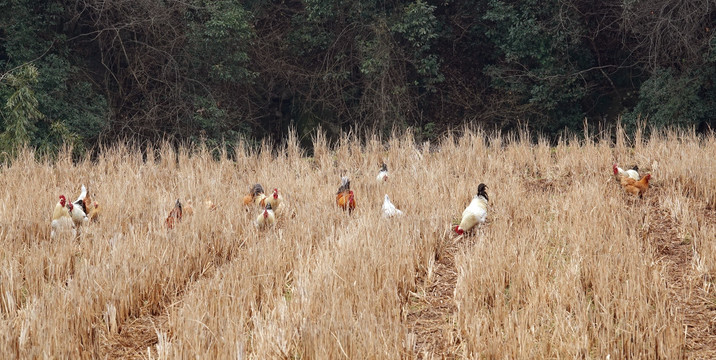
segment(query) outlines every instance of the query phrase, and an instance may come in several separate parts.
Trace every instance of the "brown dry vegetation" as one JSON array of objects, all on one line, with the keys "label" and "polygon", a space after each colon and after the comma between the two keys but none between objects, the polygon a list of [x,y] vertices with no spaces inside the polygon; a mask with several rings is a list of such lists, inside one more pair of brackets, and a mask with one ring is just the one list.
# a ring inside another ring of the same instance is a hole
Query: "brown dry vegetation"
[{"label": "brown dry vegetation", "polygon": [[[294,138],[279,152],[240,153],[236,160],[213,160],[207,150],[173,152],[168,146],[157,153],[156,161],[143,161],[140,151],[119,147],[107,151],[95,162],[72,163],[66,153],[53,163],[36,161],[28,151],[10,166],[0,168],[0,265],[0,358],[45,358],[277,358],[310,359],[369,358],[643,358],[708,358],[714,356],[716,300],[712,281],[716,275],[716,163],[716,138],[673,132],[627,142],[619,132],[616,141],[566,141],[554,147],[467,130],[462,137],[447,137],[439,146],[415,145],[410,135],[389,140],[386,147],[377,140],[346,140],[331,149],[319,135],[313,159],[302,156]],[[78,239],[49,240],[49,217],[59,194],[75,199],[84,181],[104,208],[99,222],[84,228]],[[240,200],[254,181],[281,189],[296,216],[280,218],[277,228],[259,232],[251,223],[258,211],[245,212]],[[487,183],[490,200],[488,222],[471,237],[455,237],[450,228],[482,182]],[[642,200],[626,196],[609,172],[614,161],[653,173],[652,187]],[[336,209],[333,198],[343,173],[350,175],[359,208],[350,216]],[[176,198],[194,200],[195,213],[169,232],[163,223]],[[384,192],[408,215],[387,221],[379,213]],[[374,182],[380,158],[390,165],[390,182],[380,185]],[[214,212],[200,211],[202,199],[210,199],[218,206]]]}]

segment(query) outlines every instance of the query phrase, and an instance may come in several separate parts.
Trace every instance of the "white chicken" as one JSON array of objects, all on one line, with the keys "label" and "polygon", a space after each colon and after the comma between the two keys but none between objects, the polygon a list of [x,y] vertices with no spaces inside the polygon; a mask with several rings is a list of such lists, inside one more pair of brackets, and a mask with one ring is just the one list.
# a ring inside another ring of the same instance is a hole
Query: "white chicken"
[{"label": "white chicken", "polygon": [[266,227],[275,225],[276,221],[275,215],[269,202],[262,213],[258,215],[255,223],[256,227],[261,229]]},{"label": "white chicken", "polygon": [[487,215],[488,196],[485,190],[488,187],[483,183],[479,184],[477,193],[468,206],[463,212],[461,221],[459,225],[455,226],[454,230],[457,234],[462,235],[466,231],[470,230],[479,223],[484,223]]},{"label": "white chicken", "polygon": [[640,181],[640,176],[638,172],[638,168],[636,165],[631,169],[626,170],[626,171],[621,168],[615,163],[614,165],[613,163],[613,171],[614,177],[617,182],[620,182],[622,177],[628,177],[638,181],[639,179]]},{"label": "white chicken", "polygon": [[380,170],[376,178],[376,180],[378,183],[382,183],[388,180],[388,172],[387,165],[384,163],[382,163]]},{"label": "white chicken", "polygon": [[62,234],[68,234],[75,238],[76,234],[75,225],[70,215],[70,211],[73,207],[72,203],[67,203],[64,195],[60,195],[59,200],[54,209],[52,217],[51,228],[51,239],[55,239]]},{"label": "white chicken", "polygon": [[81,225],[86,225],[89,221],[89,219],[87,215],[80,205],[70,204],[71,206],[69,211],[72,219],[76,227],[83,226]]},{"label": "white chicken", "polygon": [[395,205],[390,201],[389,196],[385,193],[384,200],[382,207],[382,217],[385,218],[389,218],[395,216],[402,216],[403,214],[402,210],[397,209]]},{"label": "white chicken", "polygon": [[87,209],[85,201],[87,194],[87,189],[84,184],[81,187],[81,193],[77,200],[73,203],[70,212],[72,219],[76,226],[80,226],[88,223],[89,219],[87,215]]}]

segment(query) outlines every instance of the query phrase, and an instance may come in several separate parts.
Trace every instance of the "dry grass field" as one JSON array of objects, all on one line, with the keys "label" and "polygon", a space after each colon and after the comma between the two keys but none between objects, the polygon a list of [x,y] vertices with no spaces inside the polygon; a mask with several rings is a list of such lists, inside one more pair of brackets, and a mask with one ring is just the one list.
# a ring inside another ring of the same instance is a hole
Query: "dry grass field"
[{"label": "dry grass field", "polygon": [[[469,358],[664,359],[716,357],[716,139],[676,131],[628,140],[618,131],[616,141],[567,139],[556,146],[468,130],[435,144],[415,144],[410,133],[387,141],[346,139],[333,147],[318,135],[313,158],[304,156],[294,137],[279,151],[263,150],[214,161],[206,149],[174,151],[167,145],[145,162],[137,149],[119,147],[106,150],[98,160],[73,163],[65,152],[55,162],[39,161],[27,150],[12,165],[0,167],[0,309],[0,358],[55,358],[410,359]],[[100,221],[83,228],[79,237],[50,240],[50,216],[60,193],[74,201],[84,182],[103,207]],[[260,210],[246,211],[241,199],[255,181],[282,192],[291,211],[279,218],[276,228],[259,230],[252,223]],[[483,181],[490,197],[488,221],[470,236],[457,236],[451,229]],[[642,199],[627,195],[610,174],[613,161],[625,167],[638,163],[641,174],[652,173],[651,187]],[[358,207],[350,216],[334,204],[342,173],[350,176]],[[164,222],[176,199],[193,200],[195,212],[169,231]],[[383,220],[379,210],[386,192],[406,216]],[[378,184],[375,178],[381,158],[390,166],[389,182]],[[199,204],[212,199],[218,209],[208,212]]]}]

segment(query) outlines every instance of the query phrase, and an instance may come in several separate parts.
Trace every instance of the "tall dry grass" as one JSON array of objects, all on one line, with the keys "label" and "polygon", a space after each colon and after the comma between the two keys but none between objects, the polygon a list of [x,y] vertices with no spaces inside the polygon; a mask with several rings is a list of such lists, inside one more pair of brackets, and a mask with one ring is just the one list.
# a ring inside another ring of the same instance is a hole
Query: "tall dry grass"
[{"label": "tall dry grass", "polygon": [[[164,358],[410,358],[420,356],[407,314],[414,310],[415,300],[430,281],[435,259],[445,241],[451,241],[450,222],[458,218],[481,182],[487,183],[490,199],[488,222],[455,254],[458,277],[453,300],[458,305],[456,314],[445,314],[446,340],[459,358],[491,358],[674,358],[687,354],[683,304],[669,289],[668,259],[652,241],[654,210],[667,210],[675,234],[695,255],[683,273],[712,295],[710,276],[716,275],[715,169],[716,140],[678,131],[628,139],[618,132],[616,142],[565,140],[556,146],[467,130],[463,136],[449,136],[436,146],[414,143],[410,134],[390,139],[385,145],[373,137],[361,142],[348,136],[333,148],[319,135],[314,141],[314,158],[305,157],[292,137],[280,151],[239,152],[235,160],[214,160],[207,149],[179,150],[164,146],[145,162],[139,150],[119,146],[108,150],[95,162],[73,163],[65,153],[55,162],[37,161],[29,150],[11,165],[0,169],[0,277],[0,358],[45,358],[141,357]],[[103,207],[100,222],[84,228],[78,239],[49,240],[49,216],[60,193],[74,200],[84,182]],[[245,211],[240,200],[254,181],[282,191],[296,217],[281,217],[277,228],[261,232],[251,225],[259,210]],[[614,160],[626,165],[636,164],[653,174],[652,188],[642,201],[627,197],[609,175]],[[342,174],[350,175],[359,206],[352,216],[339,212],[332,202]],[[196,213],[168,232],[163,222],[175,199],[193,199]],[[379,213],[384,192],[408,215],[387,221]],[[390,166],[390,182],[378,186],[374,180],[381,158]],[[209,198],[218,206],[216,212],[202,211],[200,203]]]}]

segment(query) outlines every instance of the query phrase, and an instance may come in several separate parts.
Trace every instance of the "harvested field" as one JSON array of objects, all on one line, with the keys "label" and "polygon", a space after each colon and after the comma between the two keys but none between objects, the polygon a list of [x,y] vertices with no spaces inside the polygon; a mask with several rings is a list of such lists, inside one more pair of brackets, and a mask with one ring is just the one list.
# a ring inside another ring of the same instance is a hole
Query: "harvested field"
[{"label": "harvested field", "polygon": [[[235,159],[214,158],[208,149],[179,149],[165,146],[145,159],[140,150],[119,147],[106,150],[96,161],[72,162],[66,152],[53,162],[39,161],[27,150],[13,164],[0,167],[0,289],[0,358],[289,358],[294,359],[591,358],[683,358],[706,359],[716,356],[716,162],[716,138],[674,132],[627,140],[620,131],[615,140],[566,140],[554,146],[467,130],[460,136],[448,136],[439,144],[415,144],[410,134],[387,141],[347,139],[331,147],[321,135],[314,139],[314,157],[306,157],[293,137],[278,151],[239,152]],[[50,216],[60,193],[74,201],[83,182],[103,208],[99,221],[82,228],[77,238],[50,239]],[[289,211],[282,213],[275,228],[260,231],[252,223],[261,210],[243,205],[242,198],[256,181],[283,194]],[[490,196],[487,222],[469,235],[457,236],[451,229],[483,181]],[[626,194],[610,172],[614,161],[625,167],[638,163],[641,174],[652,173],[651,186],[642,199]],[[358,207],[350,216],[337,208],[334,199],[342,175],[350,176]],[[193,202],[194,213],[169,231],[164,222],[176,199]],[[379,210],[386,192],[406,216],[383,220]],[[390,177],[384,184],[375,181],[381,159],[389,165]],[[207,198],[217,206],[212,212],[201,205]]]}]

